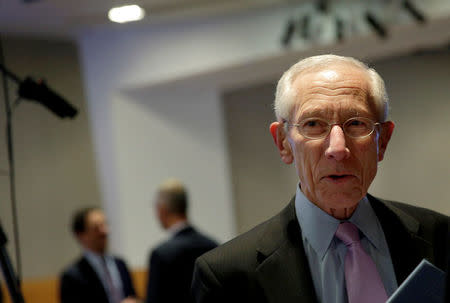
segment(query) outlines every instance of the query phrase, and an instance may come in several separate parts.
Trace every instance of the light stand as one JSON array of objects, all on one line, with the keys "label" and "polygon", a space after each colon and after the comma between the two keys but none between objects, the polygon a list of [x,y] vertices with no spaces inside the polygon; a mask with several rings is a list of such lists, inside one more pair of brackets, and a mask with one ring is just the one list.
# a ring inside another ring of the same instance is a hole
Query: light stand
[{"label": "light stand", "polygon": [[[23,81],[17,76],[0,63],[0,71],[3,75],[3,82],[5,102],[8,159],[9,167],[10,190],[13,218],[17,218],[16,200],[15,175],[13,144],[12,119],[13,112],[9,100],[9,94],[7,78],[9,78],[19,85],[18,94],[18,100],[21,98],[26,99],[40,103],[61,118],[69,117],[74,118],[77,114],[77,109],[70,104],[62,97],[48,87],[44,81],[35,81],[29,76]],[[16,277],[5,247],[7,239],[0,224],[0,264],[6,280],[11,299],[13,303],[25,303],[20,288],[20,275]],[[18,273],[21,274],[21,261],[19,239],[18,224],[14,224],[14,235],[16,247],[17,269]]]},{"label": "light stand", "polygon": [[[0,69],[2,73],[5,103],[6,125],[7,148],[9,169],[10,198],[13,216],[13,220],[16,220],[17,216],[16,198],[15,191],[15,173],[14,158],[12,136],[12,113],[9,101],[9,94],[7,76],[17,82],[21,80],[6,69],[4,66],[0,64]],[[7,239],[5,234],[1,225],[0,226],[0,244],[1,266],[8,288],[12,302],[16,303],[20,303],[24,302],[23,296],[20,289],[20,276],[15,276],[6,248]],[[21,260],[19,238],[18,224],[13,224],[14,239],[15,239],[17,269],[20,274],[21,271]]]},{"label": "light stand", "polygon": [[7,252],[6,248],[7,238],[3,230],[1,223],[0,224],[0,263],[10,296],[12,303],[24,303],[24,299],[20,289],[18,281],[16,277]]}]

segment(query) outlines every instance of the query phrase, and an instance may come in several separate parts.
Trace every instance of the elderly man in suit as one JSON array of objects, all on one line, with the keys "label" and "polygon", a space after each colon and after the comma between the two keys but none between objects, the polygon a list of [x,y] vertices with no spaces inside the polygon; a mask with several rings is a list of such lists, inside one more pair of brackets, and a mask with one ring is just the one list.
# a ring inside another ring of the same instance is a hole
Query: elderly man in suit
[{"label": "elderly man in suit", "polygon": [[448,217],[435,212],[401,203],[378,199],[366,193],[377,172],[378,162],[382,161],[395,124],[387,120],[388,100],[383,81],[376,71],[353,58],[330,55],[321,55],[301,60],[284,73],[278,83],[275,100],[276,121],[269,126],[283,163],[294,164],[299,180],[295,197],[279,214],[242,235],[197,259],[192,289],[197,303],[218,302],[254,302],[287,303],[321,302],[384,303],[424,257],[440,268],[446,268]]},{"label": "elderly man in suit", "polygon": [[147,292],[146,302],[151,303],[193,302],[190,293],[190,289],[195,261],[197,257],[217,246],[216,242],[196,230],[190,223],[187,216],[188,206],[188,197],[187,192],[183,184],[179,181],[175,179],[168,179],[160,185],[157,192],[155,204],[157,216],[161,226],[171,234],[171,237],[153,250],[150,256],[149,261]]},{"label": "elderly man in suit", "polygon": [[60,280],[60,302],[65,303],[134,303],[138,302],[135,298],[136,295],[128,269],[124,261],[107,253],[108,233],[108,228],[105,216],[102,210],[98,208],[93,207],[79,210],[74,216],[72,224],[72,230],[76,238],[83,250],[83,255],[73,264],[66,269],[63,273]]}]

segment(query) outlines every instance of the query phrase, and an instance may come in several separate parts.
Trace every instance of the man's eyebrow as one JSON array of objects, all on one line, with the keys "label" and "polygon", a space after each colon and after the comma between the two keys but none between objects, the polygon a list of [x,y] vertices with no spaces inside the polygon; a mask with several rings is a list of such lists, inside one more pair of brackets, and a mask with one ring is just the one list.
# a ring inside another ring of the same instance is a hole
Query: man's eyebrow
[{"label": "man's eyebrow", "polygon": [[310,109],[306,110],[301,113],[300,119],[303,119],[313,117],[322,117],[326,115],[327,113],[331,112],[330,110],[320,109],[316,108],[314,109]]},{"label": "man's eyebrow", "polygon": [[[300,114],[299,120],[302,120],[313,117],[325,118],[334,114],[334,110],[330,109],[316,108],[310,108],[312,109],[307,109]],[[365,110],[361,109],[352,108],[352,109],[345,110],[342,114],[344,116],[349,118],[354,117],[367,116],[371,114]]]}]

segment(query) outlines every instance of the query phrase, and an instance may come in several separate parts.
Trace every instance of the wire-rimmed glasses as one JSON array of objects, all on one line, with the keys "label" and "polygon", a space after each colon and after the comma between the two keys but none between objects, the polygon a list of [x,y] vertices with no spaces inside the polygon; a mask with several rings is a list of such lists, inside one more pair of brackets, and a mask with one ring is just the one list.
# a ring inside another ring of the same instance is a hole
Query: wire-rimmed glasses
[{"label": "wire-rimmed glasses", "polygon": [[332,126],[337,125],[341,126],[343,131],[346,136],[359,139],[364,138],[370,136],[373,132],[376,126],[380,125],[380,123],[372,121],[371,119],[363,117],[353,117],[347,120],[343,123],[331,123],[326,120],[321,118],[312,117],[303,120],[296,124],[291,124],[286,121],[287,125],[296,127],[302,136],[311,139],[321,139],[327,137],[331,130]]}]

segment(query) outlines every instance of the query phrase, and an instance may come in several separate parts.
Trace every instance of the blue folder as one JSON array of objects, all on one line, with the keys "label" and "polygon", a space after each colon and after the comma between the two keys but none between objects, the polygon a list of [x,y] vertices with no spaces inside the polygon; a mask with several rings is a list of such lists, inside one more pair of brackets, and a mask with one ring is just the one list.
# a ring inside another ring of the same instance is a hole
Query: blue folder
[{"label": "blue folder", "polygon": [[435,266],[428,261],[424,259],[421,262],[391,296],[386,303],[443,303],[445,295],[445,286],[446,276],[445,272]]}]

